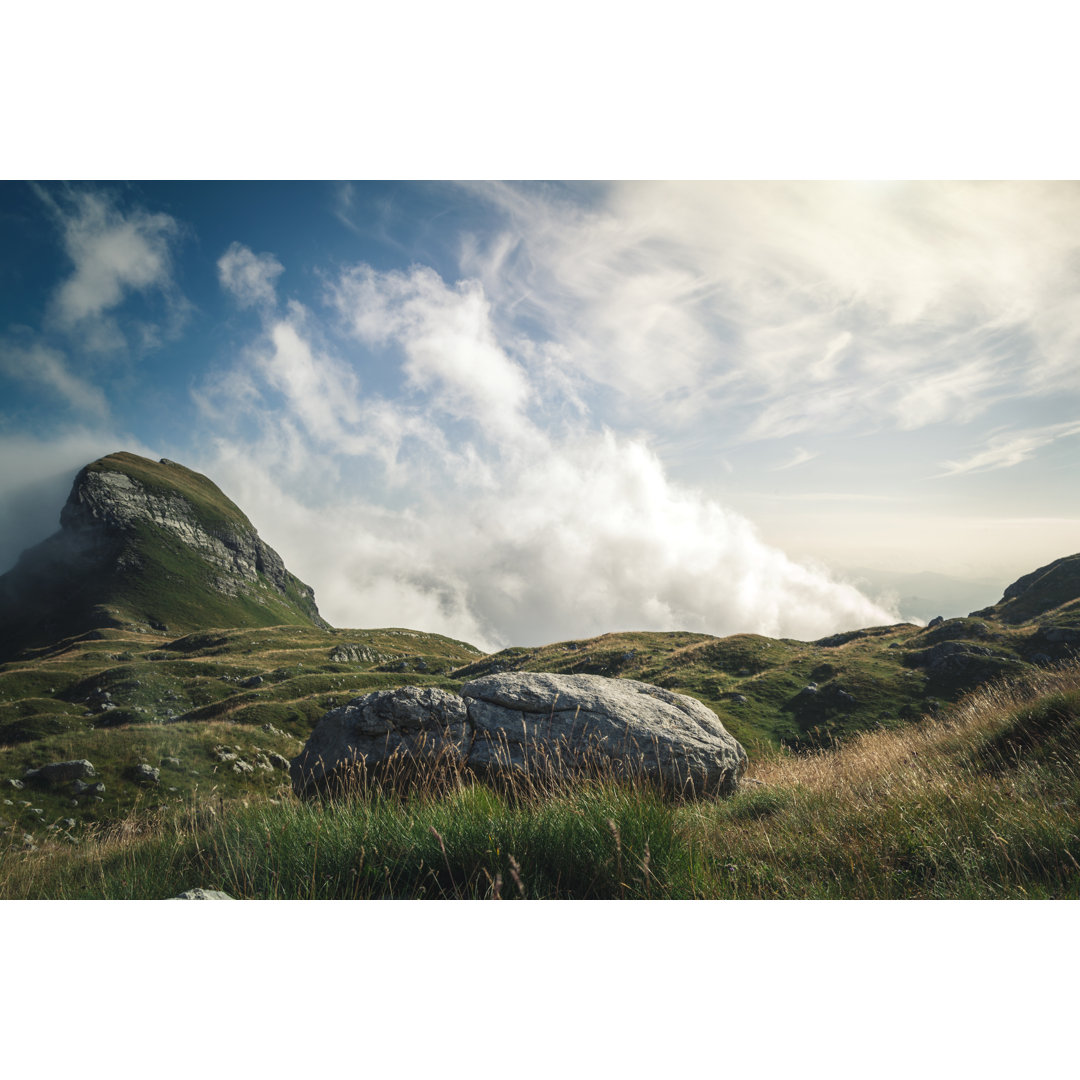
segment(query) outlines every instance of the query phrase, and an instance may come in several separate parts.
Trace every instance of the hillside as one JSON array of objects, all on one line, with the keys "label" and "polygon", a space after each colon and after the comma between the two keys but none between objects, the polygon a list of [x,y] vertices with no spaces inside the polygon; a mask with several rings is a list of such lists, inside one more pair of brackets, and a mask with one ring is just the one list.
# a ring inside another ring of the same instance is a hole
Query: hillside
[{"label": "hillside", "polygon": [[279,555],[261,540],[247,517],[208,478],[171,461],[154,462],[128,453],[115,453],[86,466],[78,475],[60,515],[60,531],[24,553],[14,568],[0,578],[0,658],[100,628],[126,628],[177,634],[210,626],[310,625],[324,627],[311,590],[287,571]]},{"label": "hillside", "polygon": [[493,671],[514,670],[592,673],[637,679],[697,697],[716,711],[726,726],[747,748],[783,745],[798,749],[825,746],[863,730],[898,727],[924,715],[933,715],[976,688],[998,679],[1020,676],[1073,657],[1080,642],[1080,555],[1073,555],[1026,575],[1005,589],[1001,602],[961,618],[932,620],[925,628],[907,624],[859,629],[808,642],[743,634],[720,638],[700,634],[627,632],[556,643],[536,649],[509,648],[453,673],[467,679]]},{"label": "hillside", "polygon": [[[742,634],[722,638],[683,632],[623,632],[486,655],[464,642],[408,629],[331,629],[319,616],[312,591],[291,575],[244,515],[210,480],[177,464],[114,454],[82,469],[62,512],[60,533],[28,552],[0,582],[3,651],[0,655],[0,825],[16,850],[110,826],[133,815],[172,813],[210,798],[220,805],[292,799],[286,768],[323,712],[370,690],[413,684],[458,690],[464,681],[493,671],[516,670],[598,674],[639,680],[691,695],[714,710],[755,761],[780,761],[785,753],[837,747],[868,731],[902,732],[948,712],[971,691],[1005,680],[1036,678],[1074,657],[1080,637],[1080,555],[1060,559],[1009,584],[998,603],[963,618],[853,630],[810,642]],[[50,762],[85,760],[94,764],[94,783],[79,791],[24,780],[26,772]]]}]

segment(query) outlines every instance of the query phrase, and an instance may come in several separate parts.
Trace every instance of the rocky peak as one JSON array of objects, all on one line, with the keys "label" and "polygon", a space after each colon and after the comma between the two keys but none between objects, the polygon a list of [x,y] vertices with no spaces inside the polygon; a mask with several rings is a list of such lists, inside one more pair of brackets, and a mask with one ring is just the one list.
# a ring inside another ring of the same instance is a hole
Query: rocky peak
[{"label": "rocky peak", "polygon": [[84,467],[77,476],[60,516],[60,532],[24,554],[18,565],[0,580],[0,605],[23,630],[8,635],[14,644],[26,638],[109,625],[147,624],[181,631],[205,626],[241,626],[304,622],[324,627],[311,589],[288,571],[279,555],[262,540],[244,513],[207,477],[165,458],[157,462],[127,453],[114,453]]}]

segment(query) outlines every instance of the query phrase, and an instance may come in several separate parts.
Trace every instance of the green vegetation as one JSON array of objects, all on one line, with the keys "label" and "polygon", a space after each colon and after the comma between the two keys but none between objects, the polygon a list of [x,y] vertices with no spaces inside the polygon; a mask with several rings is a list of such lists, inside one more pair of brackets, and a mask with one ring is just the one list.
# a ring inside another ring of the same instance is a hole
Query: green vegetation
[{"label": "green vegetation", "polygon": [[[675,632],[627,632],[484,655],[465,642],[406,629],[332,630],[320,620],[311,595],[265,547],[251,546],[258,574],[234,577],[209,536],[256,543],[248,520],[207,478],[178,466],[119,453],[86,468],[122,472],[154,494],[183,499],[204,532],[189,545],[184,528],[136,514],[112,532],[84,522],[35,547],[0,584],[0,896],[167,896],[196,885],[244,896],[816,897],[1075,896],[1080,888],[1077,761],[1080,737],[1080,555],[1059,560],[1011,584],[1000,603],[961,619],[860,629],[810,642]],[[607,773],[582,780],[525,778],[497,791],[466,775],[432,776],[408,787],[373,787],[348,799],[302,802],[293,795],[287,769],[323,713],[371,690],[418,684],[458,691],[468,679],[503,670],[585,673],[640,680],[696,697],[714,710],[750,753],[750,773],[732,799],[681,804]],[[46,783],[26,773],[49,762],[92,761],[94,772],[80,780]]]},{"label": "green vegetation", "polygon": [[64,830],[25,853],[14,844],[0,859],[0,896],[163,898],[197,886],[220,889],[240,898],[995,898],[1080,898],[1080,665],[1069,665],[1020,682],[983,688],[939,719],[859,735],[848,744],[803,755],[780,749],[753,764],[738,793],[730,799],[684,803],[666,801],[652,790],[602,779],[496,791],[465,776],[431,777],[403,795],[380,789],[346,800],[300,801],[284,790],[228,804],[217,792],[192,791],[174,807],[136,806],[124,820],[73,845]]}]

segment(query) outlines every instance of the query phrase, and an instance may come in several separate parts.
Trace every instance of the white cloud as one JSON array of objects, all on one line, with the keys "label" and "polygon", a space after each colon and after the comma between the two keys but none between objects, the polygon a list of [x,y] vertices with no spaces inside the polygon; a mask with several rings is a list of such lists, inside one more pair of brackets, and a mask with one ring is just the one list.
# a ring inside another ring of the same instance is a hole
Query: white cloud
[{"label": "white cloud", "polygon": [[26,347],[0,342],[0,369],[6,374],[26,383],[42,386],[60,398],[76,411],[100,419],[106,418],[109,411],[105,396],[99,388],[72,372],[63,354],[38,343]]},{"label": "white cloud", "polygon": [[233,295],[241,307],[249,307],[265,305],[272,307],[276,302],[275,282],[285,268],[272,254],[264,253],[256,256],[250,249],[238,242],[233,242],[217,261],[220,285]]},{"label": "white cloud", "polygon": [[457,418],[476,421],[504,437],[523,432],[522,410],[532,394],[524,372],[496,341],[488,301],[478,281],[463,281],[449,288],[437,273],[427,267],[413,267],[407,275],[399,272],[379,273],[362,264],[343,276],[331,291],[333,302],[356,338],[368,345],[381,345],[393,339],[404,351],[403,371],[412,389],[430,393],[429,403]]},{"label": "white cloud", "polygon": [[58,288],[52,303],[53,314],[61,329],[79,336],[82,346],[93,351],[107,351],[124,346],[125,337],[118,323],[107,314],[121,304],[129,292],[159,290],[171,299],[174,317],[182,306],[172,281],[170,243],[180,231],[175,219],[163,213],[151,214],[137,207],[123,214],[105,193],[76,191],[62,203],[39,191],[61,224],[65,250],[75,266],[73,274]]},{"label": "white cloud", "polygon": [[944,470],[938,477],[944,477],[972,473],[978,473],[1013,467],[1033,458],[1038,450],[1060,439],[1080,435],[1080,423],[1065,423],[1025,431],[1001,433],[991,438],[985,448],[960,461],[950,461],[942,463]]},{"label": "white cloud", "polygon": [[[535,359],[538,351],[499,336],[484,290],[475,281],[449,286],[432,270],[416,267],[407,274],[381,274],[362,266],[344,275],[329,295],[353,337],[378,353],[382,365],[398,361],[411,399],[393,402],[365,392],[351,365],[331,349],[313,344],[319,329],[312,313],[293,304],[287,318],[273,323],[238,386],[249,397],[254,379],[262,394],[281,394],[281,411],[262,412],[263,432],[255,445],[224,439],[204,466],[245,509],[293,570],[315,587],[323,613],[337,625],[415,625],[492,647],[509,643],[530,644],[617,629],[689,629],[722,634],[746,630],[804,638],[896,617],[819,569],[797,563],[761,540],[747,519],[690,489],[673,484],[645,441],[578,423],[543,429],[529,412],[546,404],[536,379],[518,356]],[[386,482],[394,484],[395,498],[386,499]]]},{"label": "white cloud", "polygon": [[1080,371],[1073,361],[1080,334],[1080,185],[1071,183],[624,183],[592,189],[590,205],[547,188],[480,184],[471,190],[502,212],[505,228],[486,245],[473,240],[461,252],[465,271],[478,277],[497,306],[538,320],[593,383],[614,388],[628,417],[648,402],[657,407],[659,423],[682,429],[689,423],[724,423],[732,438],[764,439],[804,432],[904,430],[977,419],[1002,400],[1080,392]]}]

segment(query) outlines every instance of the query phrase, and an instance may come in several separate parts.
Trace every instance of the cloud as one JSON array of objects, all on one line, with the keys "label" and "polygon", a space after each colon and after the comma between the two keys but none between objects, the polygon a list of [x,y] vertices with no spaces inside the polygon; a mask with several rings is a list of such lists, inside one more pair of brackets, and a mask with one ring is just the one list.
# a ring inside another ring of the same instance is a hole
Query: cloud
[{"label": "cloud", "polygon": [[613,389],[625,418],[651,403],[670,429],[721,422],[735,439],[758,440],[804,433],[914,430],[938,423],[976,420],[1001,401],[1080,391],[1080,371],[1073,361],[1080,338],[1080,187],[1072,183],[649,183],[598,185],[586,202],[576,190],[523,185],[472,185],[470,191],[501,214],[503,227],[485,243],[473,238],[462,250],[463,269],[479,279],[496,307],[533,320],[566,351],[591,383]]},{"label": "cloud", "polygon": [[459,419],[477,421],[506,437],[523,432],[522,410],[533,393],[523,370],[497,342],[488,301],[478,281],[464,280],[449,288],[431,268],[415,266],[406,274],[395,271],[382,274],[363,264],[345,274],[331,290],[332,302],[355,337],[369,347],[393,341],[404,351],[403,371],[411,388],[429,394],[433,406]]},{"label": "cloud", "polygon": [[109,410],[102,390],[71,372],[64,354],[40,344],[21,346],[0,341],[0,371],[27,384],[42,386],[61,399],[74,410],[101,419],[107,418]]},{"label": "cloud", "polygon": [[774,468],[774,471],[781,471],[797,467],[813,459],[818,456],[817,452],[811,452],[796,446],[790,459]]},{"label": "cloud", "polygon": [[60,512],[69,492],[75,475],[82,466],[105,455],[122,449],[149,456],[158,456],[138,439],[103,428],[74,428],[64,431],[51,430],[43,437],[26,434],[0,434],[0,535],[0,574],[13,566],[22,551],[46,538],[58,529]]},{"label": "cloud", "polygon": [[285,268],[272,254],[264,253],[256,256],[248,247],[234,241],[217,261],[220,285],[233,295],[240,307],[251,307],[264,305],[272,307],[276,302],[275,282]]},{"label": "cloud", "polygon": [[937,478],[973,473],[979,473],[1014,467],[1033,458],[1038,450],[1060,439],[1080,435],[1080,423],[1065,423],[1024,431],[999,434],[990,439],[985,448],[960,461],[949,461],[942,463],[944,470]]},{"label": "cloud", "polygon": [[[449,285],[429,268],[384,274],[363,266],[344,272],[327,296],[350,340],[374,351],[384,382],[395,367],[409,396],[391,401],[365,389],[352,364],[325,339],[315,314],[294,304],[252,350],[237,389],[249,402],[253,387],[274,410],[254,409],[248,419],[262,425],[254,442],[221,437],[203,465],[244,509],[297,573],[315,587],[323,613],[336,625],[416,625],[492,648],[510,643],[532,644],[615,629],[689,629],[720,634],[745,631],[810,638],[843,628],[895,620],[893,613],[818,568],[796,562],[762,541],[748,520],[698,492],[673,483],[646,441],[582,422],[581,412],[543,387],[536,343],[501,335],[485,292],[474,279]],[[575,423],[541,425],[533,419],[568,404]]]},{"label": "cloud", "polygon": [[117,321],[106,314],[119,306],[131,292],[160,291],[170,302],[174,321],[184,307],[172,279],[170,244],[180,232],[176,220],[163,213],[152,214],[138,207],[123,214],[106,192],[74,191],[57,200],[39,188],[39,194],[52,211],[61,228],[65,251],[75,266],[72,275],[59,286],[52,300],[52,315],[59,328],[78,337],[84,349],[102,352],[123,348],[127,340]]}]

